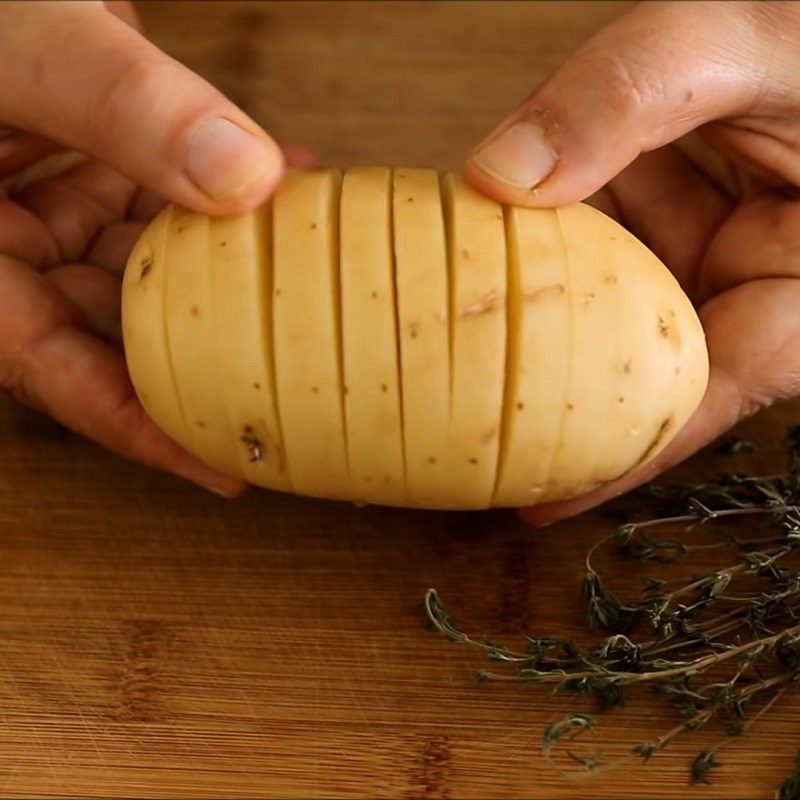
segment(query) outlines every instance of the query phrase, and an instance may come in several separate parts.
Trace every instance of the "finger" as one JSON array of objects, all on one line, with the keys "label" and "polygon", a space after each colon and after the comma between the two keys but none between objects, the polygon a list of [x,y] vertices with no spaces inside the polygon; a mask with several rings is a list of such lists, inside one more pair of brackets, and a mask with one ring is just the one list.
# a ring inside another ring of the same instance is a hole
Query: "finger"
[{"label": "finger", "polygon": [[0,131],[0,179],[5,178],[37,162],[45,156],[54,152],[58,149],[55,144],[44,138],[13,130],[4,129]]},{"label": "finger", "polygon": [[87,247],[101,229],[113,222],[123,219],[136,190],[133,182],[112,168],[95,161],[87,161],[74,167],[58,177],[42,180],[15,194],[15,201],[39,218],[44,224],[58,249],[60,262],[74,262],[80,260]]},{"label": "finger", "polygon": [[709,385],[700,407],[672,442],[655,458],[619,480],[603,486],[578,498],[524,509],[521,513],[531,524],[544,525],[576,514],[600,504],[652,479],[658,474],[683,460],[731,428],[737,422],[776,401],[800,394],[800,317],[796,312],[800,299],[800,279],[767,279],[741,285],[709,301],[700,311],[707,338],[711,367]]},{"label": "finger", "polygon": [[641,155],[608,184],[627,228],[652,249],[670,269],[690,296],[696,293],[700,269],[707,248],[734,207],[733,201],[693,165],[685,155],[672,145]]},{"label": "finger", "polygon": [[[166,203],[163,198],[146,189],[142,189],[136,195],[128,210],[128,219],[135,220],[150,221],[159,213]],[[319,165],[319,159],[316,153],[306,146],[296,143],[280,143],[287,165],[302,168],[312,168]]]},{"label": "finger", "polygon": [[242,482],[220,474],[201,463],[162,433],[142,409],[131,386],[121,352],[75,326],[81,314],[70,306],[53,283],[15,260],[0,256],[0,386],[21,400],[50,415],[67,427],[124,456],[184,477],[221,494],[233,495],[243,490]]},{"label": "finger", "polygon": [[147,189],[140,189],[136,194],[128,209],[127,218],[133,221],[149,222],[162,210],[167,203],[167,201]]},{"label": "finger", "polygon": [[701,296],[709,297],[745,282],[767,278],[800,278],[800,241],[797,234],[800,229],[800,202],[772,193],[765,193],[739,206],[715,238],[708,250],[701,272],[699,290]]},{"label": "finger", "polygon": [[102,230],[92,244],[86,255],[85,260],[90,264],[95,265],[111,272],[121,275],[125,268],[128,258],[135,243],[141,235],[146,226],[145,222],[126,221],[113,224]]},{"label": "finger", "polygon": [[87,265],[66,265],[51,269],[46,276],[73,304],[80,312],[84,326],[93,332],[104,338],[120,344],[122,340],[120,322],[121,284],[120,279],[104,269]]},{"label": "finger", "polygon": [[60,256],[57,244],[45,224],[37,216],[14,201],[0,198],[0,253],[24,262],[37,269],[41,269],[53,265],[58,262]]},{"label": "finger", "polygon": [[301,168],[312,168],[319,165],[319,158],[313,150],[301,144],[292,142],[287,143],[283,142],[281,146],[288,165]]},{"label": "finger", "polygon": [[98,157],[160,195],[194,209],[213,214],[234,213],[261,202],[280,180],[284,160],[277,145],[248,117],[202,79],[155,48],[127,24],[94,3],[43,2],[7,2],[0,5],[0,74],[15,75],[0,97],[0,115],[12,125]]},{"label": "finger", "polygon": [[766,81],[764,65],[776,63],[759,32],[762,13],[756,4],[742,3],[727,7],[724,15],[711,3],[642,3],[601,30],[475,149],[466,163],[467,177],[481,190],[504,202],[538,206],[561,205],[582,200],[596,191],[643,152],[665,145],[708,121],[753,108]]}]

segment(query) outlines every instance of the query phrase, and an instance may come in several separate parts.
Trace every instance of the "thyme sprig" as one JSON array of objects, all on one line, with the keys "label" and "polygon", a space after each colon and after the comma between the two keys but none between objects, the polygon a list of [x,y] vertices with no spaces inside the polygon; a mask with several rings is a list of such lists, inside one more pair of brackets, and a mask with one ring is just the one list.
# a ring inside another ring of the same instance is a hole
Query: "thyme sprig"
[{"label": "thyme sprig", "polygon": [[[649,759],[682,735],[710,724],[723,728],[721,738],[697,754],[690,766],[691,782],[709,782],[709,774],[720,766],[718,753],[751,729],[800,678],[800,515],[800,425],[788,429],[782,448],[786,458],[785,472],[758,476],[742,471],[730,471],[702,485],[652,483],[637,492],[652,513],[646,518],[628,521],[593,543],[586,557],[582,591],[588,628],[605,630],[606,635],[587,649],[565,638],[527,636],[524,648],[513,650],[491,638],[469,636],[458,627],[433,588],[425,596],[426,616],[434,629],[456,643],[480,648],[499,667],[479,670],[477,679],[549,684],[555,692],[570,691],[595,699],[598,713],[623,703],[626,691],[643,684],[672,704],[685,719],[655,739],[637,743],[618,758],[607,759],[599,751],[580,756],[564,745],[588,733],[597,733],[596,715],[574,711],[544,728],[543,753],[560,773],[576,778],[611,769],[631,759]],[[599,553],[608,549],[654,567],[683,561],[718,550],[733,550],[733,558],[714,570],[675,581],[645,576],[641,593],[631,601],[622,601],[606,584],[596,563]],[[718,454],[739,458],[767,449],[731,436],[715,449]],[[776,789],[776,798],[800,800],[800,757],[793,773]],[[567,761],[557,762],[557,751],[562,745]]]}]

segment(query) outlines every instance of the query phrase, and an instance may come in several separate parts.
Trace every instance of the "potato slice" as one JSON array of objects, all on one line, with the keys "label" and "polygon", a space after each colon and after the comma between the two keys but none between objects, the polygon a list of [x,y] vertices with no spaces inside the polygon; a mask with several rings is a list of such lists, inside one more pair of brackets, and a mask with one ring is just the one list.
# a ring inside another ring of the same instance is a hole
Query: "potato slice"
[{"label": "potato slice", "polygon": [[198,214],[176,207],[167,235],[166,250],[167,275],[166,286],[166,318],[167,340],[178,395],[193,444],[193,452],[208,465],[233,476],[240,473],[237,442],[228,424],[225,403],[227,389],[221,381],[216,355],[217,346],[211,295],[209,264],[209,217]]},{"label": "potato slice", "polygon": [[443,184],[449,253],[451,382],[448,469],[453,493],[451,498],[453,507],[484,508],[490,505],[495,484],[504,391],[506,332],[506,251],[502,207],[475,191],[459,175],[447,174]]},{"label": "potato slice", "polygon": [[191,449],[192,441],[186,426],[177,393],[166,340],[165,305],[166,260],[165,255],[167,231],[173,215],[173,206],[167,206],[150,224],[132,249],[123,278],[122,303],[122,329],[128,369],[139,400],[156,425],[185,448]]},{"label": "potato slice", "polygon": [[500,460],[493,505],[510,506],[537,502],[545,490],[561,428],[569,370],[571,309],[568,291],[566,256],[558,218],[554,210],[510,207],[506,211],[507,245],[509,249],[507,372]]},{"label": "potato slice", "polygon": [[235,217],[211,219],[210,224],[210,275],[216,361],[218,371],[217,380],[224,389],[224,401],[229,427],[236,439],[241,474],[248,482],[264,487],[286,491],[292,490],[286,465],[277,409],[272,336],[272,301],[271,205],[266,204],[253,212]]},{"label": "potato slice", "polygon": [[404,461],[392,247],[391,212],[391,172],[385,168],[353,168],[346,172],[342,186],[340,213],[340,268],[342,337],[345,395],[345,417],[351,489],[357,501],[397,505],[407,505]]},{"label": "potato slice", "polygon": [[405,169],[394,170],[393,203],[394,248],[396,275],[406,472],[410,503],[427,507],[443,506],[452,503],[453,489],[447,461],[449,410],[449,350],[447,257],[439,178],[435,170]]},{"label": "potato slice", "polygon": [[335,170],[290,170],[274,200],[273,213],[273,322],[277,395],[288,471],[294,491],[312,496],[345,499],[353,498],[349,482],[342,395],[340,322],[339,317],[338,216],[341,175]]}]

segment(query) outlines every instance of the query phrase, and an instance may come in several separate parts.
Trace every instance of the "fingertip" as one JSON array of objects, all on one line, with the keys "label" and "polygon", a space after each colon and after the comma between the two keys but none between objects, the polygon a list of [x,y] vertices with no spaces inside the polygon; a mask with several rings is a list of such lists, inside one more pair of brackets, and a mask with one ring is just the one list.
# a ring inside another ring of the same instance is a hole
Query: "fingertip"
[{"label": "fingertip", "polygon": [[288,166],[303,168],[311,168],[319,166],[320,162],[319,157],[315,151],[301,144],[293,142],[282,142],[281,147]]},{"label": "fingertip", "polygon": [[188,178],[210,204],[209,213],[239,213],[259,205],[279,184],[285,168],[285,157],[278,145],[265,135],[259,136],[224,117],[201,121],[190,133],[187,140],[184,169]]},{"label": "fingertip", "polygon": [[558,516],[553,518],[549,515],[544,507],[538,507],[534,506],[521,508],[517,510],[518,516],[527,524],[537,528],[543,528],[548,527],[559,520]]},{"label": "fingertip", "polygon": [[226,499],[235,499],[243,494],[247,490],[247,485],[239,481],[223,476],[219,476],[219,478],[209,481],[203,481],[197,482],[200,486],[208,491]]}]

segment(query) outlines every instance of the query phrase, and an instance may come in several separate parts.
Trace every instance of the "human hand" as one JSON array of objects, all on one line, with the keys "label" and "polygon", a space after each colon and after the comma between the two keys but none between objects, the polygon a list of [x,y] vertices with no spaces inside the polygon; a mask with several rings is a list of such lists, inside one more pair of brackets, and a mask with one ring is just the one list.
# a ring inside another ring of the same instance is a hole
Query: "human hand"
[{"label": "human hand", "polygon": [[[201,212],[220,214],[242,211],[259,204],[280,181],[285,159],[279,147],[252,121],[210,85],[151,45],[136,30],[135,12],[129,4],[94,2],[23,2],[0,3],[0,161],[0,255],[0,389],[55,418],[59,422],[122,455],[171,472],[225,495],[237,494],[244,485],[205,466],[162,433],[144,412],[130,384],[119,339],[120,276],[133,242],[166,198]],[[55,176],[43,158],[66,147],[87,155]],[[286,150],[290,161],[307,165],[313,158],[297,147]]]},{"label": "human hand", "polygon": [[649,2],[638,5],[595,35],[471,153],[465,172],[476,187],[501,201],[529,206],[556,206],[585,199],[621,221],[667,264],[697,306],[706,333],[711,369],[706,397],[688,424],[659,456],[628,475],[576,499],[522,510],[523,516],[538,526],[571,516],[645,482],[699,449],[743,418],[774,402],[800,394],[800,204],[797,193],[800,173],[800,6],[790,2]]}]

